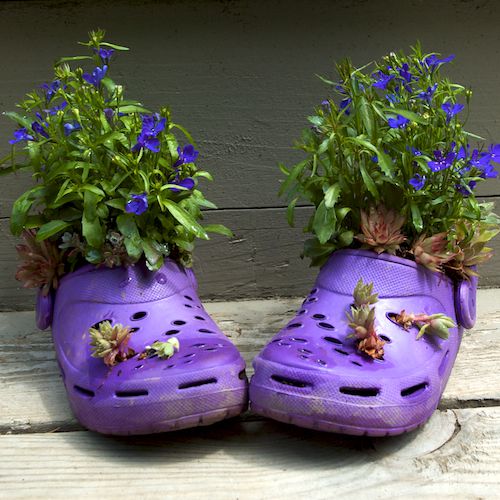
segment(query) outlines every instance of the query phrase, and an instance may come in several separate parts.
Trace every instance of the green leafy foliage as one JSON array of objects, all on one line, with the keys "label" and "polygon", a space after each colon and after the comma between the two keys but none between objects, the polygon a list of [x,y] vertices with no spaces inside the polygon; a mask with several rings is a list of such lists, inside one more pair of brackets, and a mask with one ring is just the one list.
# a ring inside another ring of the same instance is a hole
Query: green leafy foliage
[{"label": "green leafy foliage", "polygon": [[[110,265],[131,264],[144,257],[150,270],[158,269],[167,255],[189,267],[195,238],[208,239],[207,231],[230,236],[231,232],[222,225],[201,226],[202,208],[217,208],[205,199],[197,184],[202,177],[211,180],[210,174],[197,168],[195,162],[198,155],[193,138],[185,128],[174,122],[169,107],[152,114],[142,103],[125,97],[125,89],[111,78],[113,59],[128,48],[104,41],[104,31],[98,30],[90,33],[90,41],[80,44],[88,48],[90,54],[60,58],[54,68],[54,80],[31,92],[18,105],[21,111],[5,113],[20,127],[15,131],[11,154],[0,160],[0,175],[26,168],[31,169],[36,185],[18,198],[12,209],[11,230],[16,236],[28,228],[36,230],[38,240],[50,240],[51,244],[64,250],[70,269],[85,262]],[[88,65],[85,70],[77,64]]]},{"label": "green leafy foliage", "polygon": [[[458,255],[468,251],[453,238],[458,224],[462,230],[460,242],[470,242],[478,229],[488,231],[491,238],[499,222],[490,205],[479,204],[474,195],[476,184],[497,175],[493,163],[500,163],[500,145],[493,145],[487,151],[482,144],[468,144],[476,136],[463,129],[472,91],[440,75],[441,67],[452,59],[433,54],[424,54],[418,43],[408,55],[391,53],[380,60],[357,70],[348,59],[337,65],[338,78],[336,82],[321,78],[329,87],[333,96],[323,102],[308,119],[312,126],[304,130],[296,147],[304,152],[306,158],[293,167],[279,166],[285,177],[279,192],[289,199],[288,222],[293,225],[293,213],[298,200],[302,199],[313,204],[316,210],[304,230],[313,234],[305,243],[304,254],[310,258],[312,265],[320,265],[337,249],[361,246],[360,242],[370,240],[377,250],[384,251],[384,236],[392,234],[399,244],[390,246],[391,253],[411,258],[414,244],[423,235],[449,234],[448,250]],[[372,206],[371,213],[389,213],[394,221],[403,221],[401,230],[384,226],[382,221],[368,221],[372,227],[363,228],[363,213],[368,214]],[[459,272],[467,274],[462,267]]]}]

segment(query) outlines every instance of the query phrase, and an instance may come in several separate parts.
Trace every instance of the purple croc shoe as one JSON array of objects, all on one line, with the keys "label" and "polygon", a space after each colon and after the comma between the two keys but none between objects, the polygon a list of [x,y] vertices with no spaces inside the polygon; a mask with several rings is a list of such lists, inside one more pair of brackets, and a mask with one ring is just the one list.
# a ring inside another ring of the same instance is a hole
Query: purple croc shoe
[{"label": "purple croc shoe", "polygon": [[[293,319],[280,331],[254,360],[255,373],[250,384],[251,407],[254,412],[281,421],[304,427],[347,434],[376,436],[395,435],[417,428],[427,421],[437,407],[445,387],[458,351],[464,327],[471,328],[475,320],[475,281],[461,283],[456,287],[448,277],[430,271],[410,260],[363,250],[343,250],[334,253],[320,271],[315,286]],[[353,291],[360,277],[366,283],[372,282],[379,297],[376,307],[376,331],[385,343],[383,359],[373,359],[358,350],[354,339],[347,336],[352,332],[345,317],[353,301]],[[457,328],[451,328],[448,340],[426,335],[417,340],[418,329],[412,327],[406,330],[390,318],[402,311],[427,314],[443,313],[459,323]]]},{"label": "purple croc shoe", "polygon": [[[53,315],[50,297],[37,302],[37,320],[40,327],[48,327],[51,321],[56,354],[72,409],[79,421],[87,428],[101,433],[122,435],[154,433],[210,424],[239,414],[247,408],[247,384],[244,362],[238,351],[219,329],[204,309],[197,295],[197,285],[193,272],[168,259],[158,272],[150,272],[142,263],[128,268],[97,268],[87,265],[63,277],[55,296]],[[129,325],[132,329],[128,346],[136,355],[111,367],[105,365],[102,358],[92,358],[89,329],[106,320],[113,324]],[[164,341],[176,337],[181,347],[169,359],[139,354],[156,341]]]}]

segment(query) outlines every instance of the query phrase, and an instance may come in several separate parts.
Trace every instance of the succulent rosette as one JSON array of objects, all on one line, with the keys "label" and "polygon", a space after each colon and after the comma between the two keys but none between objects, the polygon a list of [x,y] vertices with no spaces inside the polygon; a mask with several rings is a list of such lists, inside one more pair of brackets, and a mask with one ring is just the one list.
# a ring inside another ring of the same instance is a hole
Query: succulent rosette
[{"label": "succulent rosette", "polygon": [[324,100],[309,119],[311,127],[304,130],[299,148],[305,152],[307,158],[291,168],[279,165],[285,176],[280,192],[289,198],[288,219],[293,226],[293,210],[298,201],[304,199],[312,204],[315,210],[305,229],[313,237],[305,242],[304,254],[311,258],[312,265],[322,265],[333,251],[343,248],[366,248],[412,259],[433,270],[461,278],[474,275],[476,266],[491,257],[491,250],[485,244],[499,232],[499,219],[493,212],[492,203],[480,203],[475,197],[475,189],[481,182],[498,176],[497,166],[500,162],[500,144],[485,146],[482,138],[466,130],[465,125],[472,91],[441,76],[441,68],[455,59],[453,55],[444,57],[436,53],[425,54],[418,44],[408,53],[392,53],[373,63],[356,69],[348,59],[337,65],[339,80],[333,81],[322,78],[331,89],[332,97]]},{"label": "succulent rosette", "polygon": [[[23,169],[32,170],[35,184],[17,199],[12,208],[11,229],[14,235],[24,235],[27,244],[18,247],[23,260],[18,276],[28,286],[43,287],[44,294],[57,286],[57,278],[85,263],[114,267],[133,264],[144,258],[150,270],[158,270],[167,256],[189,267],[195,238],[208,239],[208,232],[232,235],[223,225],[201,225],[202,208],[215,208],[214,204],[205,199],[197,184],[201,178],[212,179],[208,172],[198,169],[196,164],[199,154],[193,139],[186,129],[173,121],[171,112],[166,106],[157,112],[148,110],[140,102],[126,98],[124,88],[111,78],[113,60],[128,48],[104,41],[104,31],[90,32],[90,40],[84,44],[91,54],[60,59],[55,65],[53,79],[27,95],[18,106],[21,111],[4,113],[19,125],[10,141],[12,152],[0,161],[0,175]],[[86,70],[77,64],[86,64]]]}]

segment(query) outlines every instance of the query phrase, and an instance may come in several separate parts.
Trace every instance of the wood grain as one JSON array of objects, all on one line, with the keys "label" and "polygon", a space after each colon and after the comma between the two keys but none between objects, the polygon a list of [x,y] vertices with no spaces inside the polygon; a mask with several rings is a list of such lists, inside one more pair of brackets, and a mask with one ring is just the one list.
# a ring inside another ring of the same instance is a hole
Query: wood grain
[{"label": "wood grain", "polygon": [[320,433],[268,421],[250,422],[235,421],[171,434],[121,439],[105,437],[89,432],[77,432],[0,436],[0,455],[2,466],[0,478],[0,496],[4,498],[93,498],[180,498],[195,499],[213,497],[220,499],[291,498],[415,498],[416,493],[419,498],[498,498],[500,453],[500,408],[437,411],[431,420],[421,431],[388,439],[357,438]]},{"label": "wood grain", "polygon": [[[35,330],[33,312],[0,313],[0,425],[0,432],[36,432],[75,429],[78,425],[70,412],[56,363],[49,334]],[[479,311],[477,327],[466,334],[450,380],[441,403],[441,408],[455,408],[500,405],[500,385],[497,367],[500,362],[500,356],[497,346],[500,333],[500,303],[498,299],[500,290],[481,290],[478,297]],[[259,300],[208,303],[207,308],[219,325],[240,350],[247,363],[249,376],[253,373],[251,362],[253,358],[276,332],[285,324],[299,304],[301,299]]]},{"label": "wood grain", "polygon": [[[309,206],[296,209],[296,225],[293,229],[287,225],[285,210],[277,208],[254,210],[227,210],[206,212],[205,219],[207,223],[222,223],[234,230],[235,236],[232,240],[215,235],[210,241],[199,241],[196,248],[194,268],[198,279],[201,297],[205,299],[230,300],[245,298],[261,298],[283,296],[295,296],[304,295],[311,287],[318,270],[310,267],[308,261],[300,258],[303,247],[303,241],[308,237],[301,230],[313,211]],[[23,288],[14,278],[17,261],[15,249],[16,239],[9,233],[7,220],[0,220],[0,311],[19,310],[31,310],[34,305],[34,291]],[[496,254],[492,260],[480,268],[481,278],[479,283],[480,287],[491,287],[500,285],[500,237],[492,241],[492,246]]]},{"label": "wood grain", "polygon": [[[348,56],[359,66],[396,49],[406,49],[419,38],[426,50],[457,54],[456,63],[448,68],[449,77],[475,89],[467,128],[491,141],[497,141],[500,134],[498,93],[500,74],[487,64],[477,64],[478,60],[495,61],[499,38],[500,11],[493,3],[480,0],[462,1],[409,0],[402,5],[399,0],[317,0],[313,3],[296,0],[180,1],[78,0],[70,2],[53,0],[32,2],[0,1],[0,31],[3,35],[0,47],[0,110],[12,110],[25,93],[50,78],[53,60],[61,56],[82,53],[75,41],[86,39],[88,30],[101,24],[108,30],[110,39],[130,46],[131,52],[117,56],[111,71],[130,94],[153,110],[169,103],[177,120],[188,128],[199,142],[200,164],[214,172],[216,182],[206,188],[207,196],[222,208],[284,206],[276,196],[280,176],[276,162],[295,163],[300,156],[292,147],[313,108],[328,95],[329,89],[313,75],[320,74],[333,78],[334,62]],[[0,217],[7,215],[12,202],[30,182],[27,176],[3,179]],[[13,124],[0,115],[0,158],[8,152]],[[500,194],[500,178],[479,187],[481,195]]]}]

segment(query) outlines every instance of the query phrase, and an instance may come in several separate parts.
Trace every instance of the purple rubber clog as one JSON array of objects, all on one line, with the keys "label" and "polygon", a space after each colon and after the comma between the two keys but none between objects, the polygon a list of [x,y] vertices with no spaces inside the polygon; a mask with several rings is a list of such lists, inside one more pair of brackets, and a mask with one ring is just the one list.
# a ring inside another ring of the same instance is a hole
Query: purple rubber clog
[{"label": "purple rubber clog", "polygon": [[[293,319],[280,331],[254,360],[255,373],[250,384],[250,398],[252,411],[276,420],[314,429],[347,434],[376,436],[395,435],[417,428],[427,421],[437,407],[447,382],[458,351],[464,327],[471,328],[475,320],[475,280],[455,286],[448,277],[432,272],[410,260],[363,250],[343,250],[334,253],[320,271],[315,286]],[[347,337],[350,332],[345,315],[353,300],[352,293],[360,277],[366,283],[373,282],[380,299],[376,304],[376,331],[385,342],[383,359],[377,361],[358,351],[354,339]],[[410,328],[408,332],[388,317],[404,309],[409,313],[444,313],[459,323],[457,328],[452,328],[448,340],[426,336],[416,340],[418,329]]]},{"label": "purple rubber clog", "polygon": [[[219,329],[204,309],[197,295],[196,280],[192,271],[168,260],[158,272],[150,272],[142,263],[129,268],[98,268],[88,265],[63,277],[55,296],[52,329],[57,357],[72,409],[79,421],[87,428],[101,433],[121,435],[155,433],[208,424],[239,414],[247,408],[247,384],[244,361],[238,351]],[[171,358],[148,357],[141,359],[136,355],[110,368],[104,364],[103,359],[91,357],[89,328],[105,320],[133,327],[129,345],[138,354],[154,342],[176,337],[181,347]],[[44,326],[50,314],[48,301],[40,301],[38,318]]]}]

